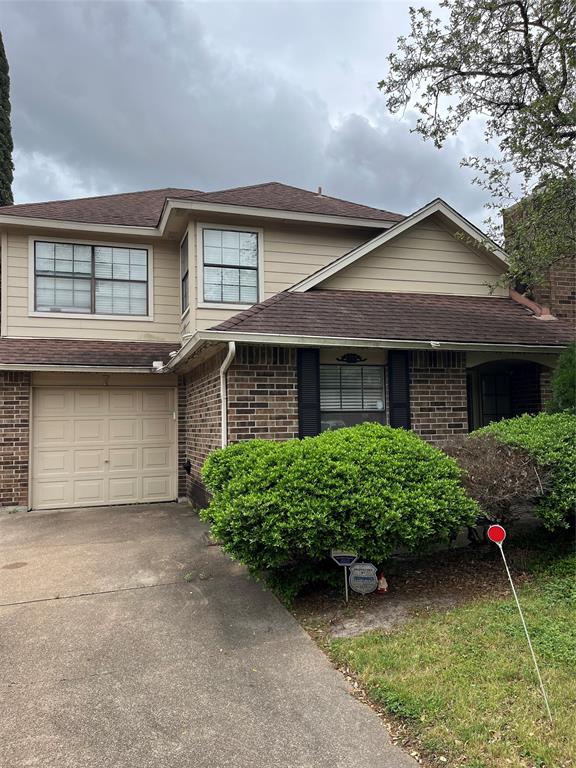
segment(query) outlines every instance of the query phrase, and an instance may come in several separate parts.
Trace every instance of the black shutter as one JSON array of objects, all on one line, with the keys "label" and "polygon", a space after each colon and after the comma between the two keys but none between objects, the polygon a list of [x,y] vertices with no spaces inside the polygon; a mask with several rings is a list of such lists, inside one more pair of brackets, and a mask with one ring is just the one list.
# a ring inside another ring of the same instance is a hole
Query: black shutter
[{"label": "black shutter", "polygon": [[301,438],[319,434],[321,425],[320,418],[320,383],[319,360],[319,350],[304,348],[298,350],[298,395],[299,417],[299,434]]},{"label": "black shutter", "polygon": [[389,397],[389,425],[396,428],[402,427],[410,430],[409,357],[409,352],[401,350],[390,350],[388,354],[388,375]]}]

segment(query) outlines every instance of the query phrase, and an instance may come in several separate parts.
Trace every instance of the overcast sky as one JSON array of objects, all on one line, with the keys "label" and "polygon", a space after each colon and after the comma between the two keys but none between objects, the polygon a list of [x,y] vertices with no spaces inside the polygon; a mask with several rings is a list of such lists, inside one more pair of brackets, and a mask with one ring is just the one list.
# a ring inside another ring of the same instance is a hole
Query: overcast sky
[{"label": "overcast sky", "polygon": [[471,184],[471,174],[458,166],[462,155],[485,149],[479,124],[470,124],[464,133],[440,151],[410,132],[413,115],[389,116],[376,84],[387,74],[386,55],[394,49],[397,36],[408,32],[408,2],[185,2],[29,2],[0,2],[0,23],[11,71],[12,124],[15,147],[15,203],[173,186],[209,190],[275,180],[311,189],[322,186],[325,193],[407,214],[438,195],[478,223],[482,218],[483,193]]}]

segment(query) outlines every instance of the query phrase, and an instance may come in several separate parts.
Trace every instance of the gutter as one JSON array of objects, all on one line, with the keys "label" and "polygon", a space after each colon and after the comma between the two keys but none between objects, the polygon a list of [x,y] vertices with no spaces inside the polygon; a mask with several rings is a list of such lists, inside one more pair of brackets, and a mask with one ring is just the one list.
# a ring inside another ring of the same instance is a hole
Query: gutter
[{"label": "gutter", "polygon": [[430,340],[411,340],[315,336],[307,335],[235,332],[231,330],[207,330],[205,331],[196,331],[162,370],[166,372],[171,371],[184,361],[197,349],[207,342],[258,344],[294,347],[330,347],[339,346],[387,349],[412,349],[421,350],[440,349],[450,351],[460,351],[519,352],[526,351],[546,353],[558,353],[567,347],[567,342],[553,345],[523,344],[510,343],[506,344],[444,341]]},{"label": "gutter", "polygon": [[153,372],[152,367],[109,366],[105,367],[101,366],[79,365],[64,364],[62,365],[26,364],[0,363],[0,370],[11,371],[34,371],[39,372],[43,371],[54,372],[72,372],[95,373],[127,373],[148,374]]},{"label": "gutter", "polygon": [[234,341],[228,342],[228,352],[220,368],[220,383],[221,405],[221,446],[225,448],[228,443],[228,417],[227,410],[228,406],[227,389],[227,372],[236,355],[236,345]]}]

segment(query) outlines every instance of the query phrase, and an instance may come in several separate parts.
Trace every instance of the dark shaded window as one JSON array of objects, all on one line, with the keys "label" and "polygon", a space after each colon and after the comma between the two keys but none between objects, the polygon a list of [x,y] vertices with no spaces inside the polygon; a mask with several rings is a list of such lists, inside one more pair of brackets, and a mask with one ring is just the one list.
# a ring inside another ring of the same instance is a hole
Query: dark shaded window
[{"label": "dark shaded window", "polygon": [[384,368],[380,366],[342,365],[328,365],[320,365],[320,394],[321,426],[322,430],[333,429],[369,421],[385,422]]}]

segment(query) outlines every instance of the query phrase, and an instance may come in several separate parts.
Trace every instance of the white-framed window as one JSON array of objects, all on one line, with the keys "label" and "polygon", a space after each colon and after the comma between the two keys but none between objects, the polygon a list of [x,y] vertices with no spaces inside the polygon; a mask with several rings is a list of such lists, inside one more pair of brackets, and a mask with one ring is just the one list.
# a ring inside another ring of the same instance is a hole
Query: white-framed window
[{"label": "white-framed window", "polygon": [[322,430],[334,429],[370,421],[386,424],[386,406],[384,365],[360,365],[320,364],[320,396],[321,426]]},{"label": "white-framed window", "polygon": [[180,244],[180,273],[181,295],[181,313],[184,314],[189,307],[189,253],[188,244],[189,242],[188,233],[186,233]]},{"label": "white-framed window", "polygon": [[211,305],[236,305],[245,306],[255,304],[260,300],[262,277],[262,259],[261,230],[211,225],[200,225],[199,230],[200,278],[199,283],[200,303]]},{"label": "white-framed window", "polygon": [[77,315],[120,316],[148,317],[149,313],[149,281],[150,255],[147,247],[139,247],[46,240],[34,240],[32,252],[33,284],[33,308],[35,313],[57,313]]}]

